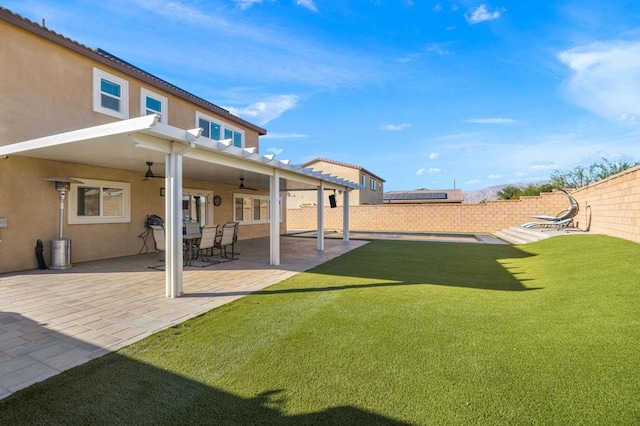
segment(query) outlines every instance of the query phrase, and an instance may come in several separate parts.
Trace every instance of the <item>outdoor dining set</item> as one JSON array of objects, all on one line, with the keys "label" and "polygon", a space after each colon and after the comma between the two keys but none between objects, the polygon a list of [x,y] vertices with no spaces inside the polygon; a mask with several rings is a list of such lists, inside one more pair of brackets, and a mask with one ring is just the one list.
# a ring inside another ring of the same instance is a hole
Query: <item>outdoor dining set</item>
[{"label": "outdoor dining set", "polygon": [[[196,222],[186,222],[183,227],[183,262],[185,266],[194,266],[193,261],[199,259],[198,266],[204,267],[237,259],[238,253],[234,251],[237,240],[238,228],[239,222],[228,222],[222,225],[206,225],[202,227]],[[151,224],[149,227],[153,236],[156,250],[160,252],[165,251],[165,231],[163,226],[159,224],[155,225]]]}]

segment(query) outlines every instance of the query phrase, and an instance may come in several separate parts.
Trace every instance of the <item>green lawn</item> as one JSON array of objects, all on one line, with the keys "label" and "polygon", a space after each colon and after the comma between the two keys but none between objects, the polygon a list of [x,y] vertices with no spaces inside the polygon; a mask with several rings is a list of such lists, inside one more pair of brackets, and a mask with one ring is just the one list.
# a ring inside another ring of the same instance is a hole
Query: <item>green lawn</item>
[{"label": "green lawn", "polygon": [[308,424],[372,425],[379,424],[473,424],[628,425],[640,423],[640,244],[602,236],[573,235],[520,246],[390,241],[376,241],[300,275],[160,333],[115,353],[74,369],[0,401],[0,424]]}]

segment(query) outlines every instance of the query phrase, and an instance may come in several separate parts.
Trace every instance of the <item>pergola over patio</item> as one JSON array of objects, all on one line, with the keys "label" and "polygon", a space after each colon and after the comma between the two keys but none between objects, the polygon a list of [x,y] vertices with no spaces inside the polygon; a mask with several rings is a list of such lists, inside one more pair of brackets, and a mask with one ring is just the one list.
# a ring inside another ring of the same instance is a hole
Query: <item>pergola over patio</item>
[{"label": "pergola over patio", "polygon": [[166,268],[165,276],[166,296],[174,298],[183,295],[182,204],[182,188],[183,178],[234,184],[242,177],[253,186],[269,190],[270,206],[270,265],[280,265],[280,222],[279,191],[309,189],[318,191],[318,231],[317,250],[324,250],[324,190],[342,190],[344,196],[343,211],[343,241],[349,241],[349,190],[361,188],[358,184],[308,168],[275,159],[273,155],[260,155],[252,148],[246,149],[234,147],[229,140],[217,141],[202,137],[200,128],[185,130],[159,122],[158,115],[145,116],[53,135],[0,147],[0,156],[17,155],[36,158],[127,170],[138,171],[144,162],[165,163],[165,222],[166,244],[165,258]]}]

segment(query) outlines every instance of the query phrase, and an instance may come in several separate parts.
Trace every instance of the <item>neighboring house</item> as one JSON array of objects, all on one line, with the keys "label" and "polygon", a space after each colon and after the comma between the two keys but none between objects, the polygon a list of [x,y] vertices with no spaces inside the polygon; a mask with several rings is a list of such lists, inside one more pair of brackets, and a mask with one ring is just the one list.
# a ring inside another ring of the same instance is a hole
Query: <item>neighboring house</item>
[{"label": "neighboring house", "polygon": [[50,242],[58,237],[59,199],[53,183],[42,180],[49,177],[69,177],[81,182],[72,184],[65,201],[64,236],[73,241],[72,261],[84,261],[136,254],[140,251],[147,217],[154,214],[164,217],[167,237],[167,286],[181,293],[182,251],[181,229],[183,220],[197,221],[201,226],[235,221],[240,223],[239,239],[267,236],[271,238],[271,263],[279,264],[279,234],[286,231],[285,202],[280,195],[280,188],[323,188],[345,191],[358,187],[356,183],[311,174],[300,166],[259,154],[259,137],[266,134],[266,130],[142,70],[102,50],[89,48],[0,7],[0,183],[0,273],[37,267],[34,249],[37,239],[43,240],[46,252]]},{"label": "neighboring house", "polygon": [[[333,175],[347,180],[353,182],[358,182],[362,188],[350,192],[350,205],[375,205],[383,203],[383,195],[384,191],[383,186],[385,180],[362,167],[337,161],[321,158],[317,158],[301,165],[301,166]],[[287,208],[298,208],[302,206],[311,206],[317,204],[317,195],[316,191],[289,191],[287,195]],[[336,206],[342,206],[342,197],[336,194]],[[328,201],[324,203],[328,206]]]},{"label": "neighboring house", "polygon": [[384,193],[384,204],[427,204],[450,203],[463,203],[463,197],[462,190],[458,189],[438,190],[430,190],[424,188],[408,191],[391,191]]}]

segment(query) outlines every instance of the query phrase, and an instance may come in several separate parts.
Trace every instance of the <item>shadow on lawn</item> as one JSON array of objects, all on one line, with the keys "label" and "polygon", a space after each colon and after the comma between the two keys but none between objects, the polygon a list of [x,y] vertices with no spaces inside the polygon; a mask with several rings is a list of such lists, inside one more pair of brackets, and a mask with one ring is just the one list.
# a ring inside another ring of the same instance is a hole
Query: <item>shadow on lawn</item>
[{"label": "shadow on lawn", "polygon": [[0,424],[200,424],[231,425],[249,424],[288,425],[320,424],[327,425],[403,425],[408,424],[350,406],[336,407],[317,412],[290,416],[285,416],[279,408],[286,400],[286,390],[267,391],[253,397],[242,397],[137,361],[121,355],[113,353],[26,389],[0,401]]},{"label": "shadow on lawn", "polygon": [[[185,297],[209,297],[253,294],[260,295],[269,295],[287,293],[333,291],[413,285],[432,285],[500,291],[527,291],[541,289],[523,285],[529,280],[518,276],[507,269],[509,260],[529,257],[533,255],[510,245],[500,245],[430,242],[396,241],[373,241],[368,244],[311,269],[307,273],[335,276],[335,285],[311,287],[293,287],[277,289],[268,289],[255,292],[234,291],[230,292],[185,294]],[[362,279],[369,279],[379,281],[362,283]]]}]

